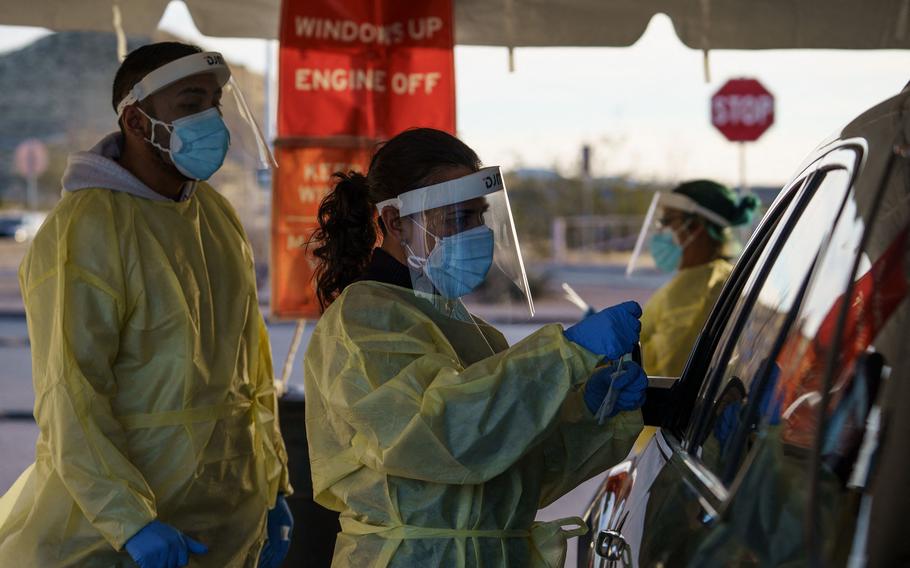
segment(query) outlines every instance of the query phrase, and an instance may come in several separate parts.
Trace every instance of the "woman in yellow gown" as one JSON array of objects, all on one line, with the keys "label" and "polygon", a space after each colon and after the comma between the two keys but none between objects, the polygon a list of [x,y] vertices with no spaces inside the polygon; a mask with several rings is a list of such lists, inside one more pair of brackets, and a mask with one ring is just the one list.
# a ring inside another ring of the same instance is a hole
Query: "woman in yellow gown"
[{"label": "woman in yellow gown", "polygon": [[[566,330],[555,324],[544,326],[511,348],[498,330],[470,313],[460,299],[497,273],[509,275],[518,292],[527,288],[500,168],[481,168],[476,153],[451,135],[432,129],[414,129],[396,136],[376,152],[367,175],[345,174],[321,204],[315,254],[320,261],[316,288],[326,308],[316,327],[305,357],[307,431],[315,501],[341,513],[341,528],[334,551],[334,567],[437,566],[563,566],[567,537],[586,532],[579,518],[535,524],[536,511],[624,458],[640,430],[646,378],[638,366],[595,368],[602,359],[617,360],[637,342],[640,310],[633,301],[596,313]],[[594,417],[610,391],[617,396],[605,423]],[[378,208],[382,243],[377,249],[376,215]]]}]

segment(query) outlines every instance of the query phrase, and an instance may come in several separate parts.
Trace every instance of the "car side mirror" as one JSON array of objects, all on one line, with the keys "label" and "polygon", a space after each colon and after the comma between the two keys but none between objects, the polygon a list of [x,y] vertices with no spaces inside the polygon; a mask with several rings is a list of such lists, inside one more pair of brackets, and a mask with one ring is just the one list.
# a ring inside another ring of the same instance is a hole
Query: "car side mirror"
[{"label": "car side mirror", "polygon": [[[671,389],[678,382],[678,377],[654,376],[648,375],[648,387],[646,393],[646,400],[641,409],[645,426],[662,426],[663,419],[669,409],[671,400]],[[632,360],[643,367],[643,356],[640,345],[638,343],[632,351]],[[648,369],[644,369],[646,374]]]}]

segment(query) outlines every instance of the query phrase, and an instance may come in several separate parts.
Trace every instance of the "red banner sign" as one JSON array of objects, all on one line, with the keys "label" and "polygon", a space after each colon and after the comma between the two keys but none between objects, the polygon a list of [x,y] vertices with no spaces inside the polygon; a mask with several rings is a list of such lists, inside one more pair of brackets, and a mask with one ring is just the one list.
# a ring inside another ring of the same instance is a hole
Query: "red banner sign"
[{"label": "red banner sign", "polygon": [[316,319],[320,314],[313,279],[315,265],[311,249],[307,246],[314,231],[318,228],[317,215],[319,205],[332,183],[332,175],[336,172],[367,171],[371,152],[371,148],[278,147],[276,157],[280,165],[276,172],[272,206],[271,312],[275,317]]},{"label": "red banner sign", "polygon": [[452,0],[425,0],[421,2],[404,2],[392,0],[284,0],[282,10],[279,80],[278,137],[355,136],[386,139],[409,127],[426,126],[451,132],[455,131],[455,115]]}]

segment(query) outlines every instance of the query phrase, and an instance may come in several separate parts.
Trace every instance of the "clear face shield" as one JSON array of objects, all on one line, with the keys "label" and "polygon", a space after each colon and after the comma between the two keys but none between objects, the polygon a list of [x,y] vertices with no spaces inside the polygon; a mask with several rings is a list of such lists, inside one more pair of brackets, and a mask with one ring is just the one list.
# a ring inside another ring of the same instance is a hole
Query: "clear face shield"
[{"label": "clear face shield", "polygon": [[662,272],[671,273],[679,268],[683,251],[687,246],[691,246],[698,230],[707,230],[704,221],[708,221],[721,229],[721,236],[726,242],[721,243],[722,251],[733,246],[735,240],[729,230],[730,224],[724,217],[700,205],[692,199],[680,193],[657,192],[654,196],[649,207],[626,270],[627,277],[644,268],[655,267]]},{"label": "clear face shield", "polygon": [[[163,116],[152,116],[140,107],[139,111],[152,123],[150,144],[169,156],[171,161],[183,175],[191,179],[205,180],[224,167],[224,174],[229,175],[275,167],[276,163],[245,97],[222,56],[216,52],[201,52],[177,59],[154,70],[137,83],[117,106],[118,118],[123,115],[124,109],[170,87],[176,88],[172,107],[180,111],[180,116],[166,121]],[[211,107],[211,100],[204,100],[210,81],[212,90],[222,89],[220,108]],[[182,82],[181,87],[176,87],[177,82]]]},{"label": "clear face shield", "polygon": [[489,167],[463,177],[410,191],[376,205],[381,213],[387,206],[397,209],[402,221],[402,237],[415,293],[431,303],[447,317],[470,322],[476,321],[468,310],[493,314],[526,317],[533,315],[534,309],[507,193],[499,167]]}]

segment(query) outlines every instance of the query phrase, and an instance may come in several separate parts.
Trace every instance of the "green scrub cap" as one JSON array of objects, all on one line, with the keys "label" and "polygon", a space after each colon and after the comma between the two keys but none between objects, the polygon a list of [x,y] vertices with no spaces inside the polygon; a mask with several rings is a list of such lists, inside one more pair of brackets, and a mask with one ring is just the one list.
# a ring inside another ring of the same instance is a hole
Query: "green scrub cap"
[{"label": "green scrub cap", "polygon": [[674,193],[679,193],[695,201],[698,205],[715,213],[730,222],[728,227],[722,227],[709,220],[705,220],[705,226],[710,236],[716,241],[723,243],[725,250],[722,254],[729,259],[737,255],[740,247],[730,228],[747,224],[751,222],[760,204],[760,200],[754,194],[748,194],[740,198],[729,188],[716,182],[708,180],[694,180],[682,184],[673,190]]},{"label": "green scrub cap", "polygon": [[752,194],[748,194],[738,199],[735,193],[727,187],[716,182],[708,180],[697,180],[684,183],[673,190],[673,192],[682,194],[692,199],[701,206],[714,212],[729,221],[730,226],[740,226],[751,222],[760,204],[760,200]]}]

